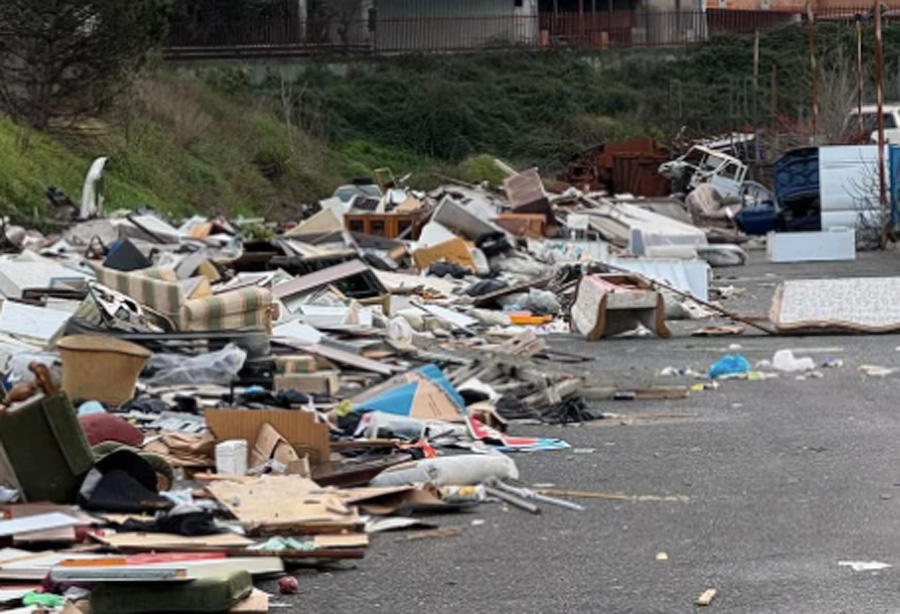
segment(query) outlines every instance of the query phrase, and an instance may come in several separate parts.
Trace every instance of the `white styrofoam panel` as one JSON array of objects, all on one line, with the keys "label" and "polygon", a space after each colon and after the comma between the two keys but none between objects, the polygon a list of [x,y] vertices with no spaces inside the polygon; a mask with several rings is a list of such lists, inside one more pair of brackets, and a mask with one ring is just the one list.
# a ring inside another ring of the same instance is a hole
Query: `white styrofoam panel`
[{"label": "white styrofoam panel", "polygon": [[856,234],[853,228],[834,228],[828,231],[814,232],[770,233],[767,237],[767,258],[769,262],[783,263],[787,262],[832,261],[855,260],[856,254]]}]

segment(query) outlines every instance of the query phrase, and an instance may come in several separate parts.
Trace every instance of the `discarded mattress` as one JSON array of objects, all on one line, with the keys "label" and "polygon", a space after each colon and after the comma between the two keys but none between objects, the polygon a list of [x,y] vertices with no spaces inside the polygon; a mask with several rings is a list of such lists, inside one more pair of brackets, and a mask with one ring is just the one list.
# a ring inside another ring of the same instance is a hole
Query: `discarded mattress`
[{"label": "discarded mattress", "polygon": [[777,288],[770,311],[770,319],[777,330],[782,331],[832,332],[837,331],[879,333],[900,331],[900,277],[884,278],[853,278],[786,281]]}]

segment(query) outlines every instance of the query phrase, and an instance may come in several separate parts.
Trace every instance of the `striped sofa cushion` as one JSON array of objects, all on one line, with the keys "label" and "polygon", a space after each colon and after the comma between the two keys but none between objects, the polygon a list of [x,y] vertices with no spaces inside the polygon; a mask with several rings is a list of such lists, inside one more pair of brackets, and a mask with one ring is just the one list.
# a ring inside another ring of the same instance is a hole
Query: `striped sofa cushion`
[{"label": "striped sofa cushion", "polygon": [[220,330],[250,327],[261,327],[268,328],[271,322],[270,309],[273,301],[271,293],[263,288],[254,287],[237,290],[214,296],[190,300],[185,303],[182,318],[185,330]]},{"label": "striped sofa cushion", "polygon": [[177,282],[177,277],[171,269],[160,268],[128,273],[100,266],[95,267],[98,282],[130,297],[139,303],[172,319],[176,326],[180,328],[183,324],[182,320],[184,300],[184,295],[180,286]]}]

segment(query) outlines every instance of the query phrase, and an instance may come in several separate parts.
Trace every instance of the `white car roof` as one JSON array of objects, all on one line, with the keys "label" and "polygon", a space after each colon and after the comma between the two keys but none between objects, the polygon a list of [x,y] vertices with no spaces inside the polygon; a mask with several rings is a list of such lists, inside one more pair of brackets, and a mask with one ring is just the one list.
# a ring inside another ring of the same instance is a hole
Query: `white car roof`
[{"label": "white car roof", "polygon": [[[889,112],[896,111],[900,110],[900,103],[885,103],[883,106],[883,112]],[[860,108],[863,114],[868,114],[877,113],[877,105],[864,105]],[[854,109],[847,114],[849,115],[854,115],[857,113],[857,109]]]}]

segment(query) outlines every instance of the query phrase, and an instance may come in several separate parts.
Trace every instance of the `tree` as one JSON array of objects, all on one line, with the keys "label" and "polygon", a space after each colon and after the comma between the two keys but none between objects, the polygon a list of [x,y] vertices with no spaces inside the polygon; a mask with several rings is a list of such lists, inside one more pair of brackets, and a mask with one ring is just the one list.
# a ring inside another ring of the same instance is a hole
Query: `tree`
[{"label": "tree", "polygon": [[0,0],[0,110],[39,129],[68,125],[75,120],[102,111],[129,82],[131,77],[145,62],[149,53],[164,39],[168,25],[170,0]]}]

